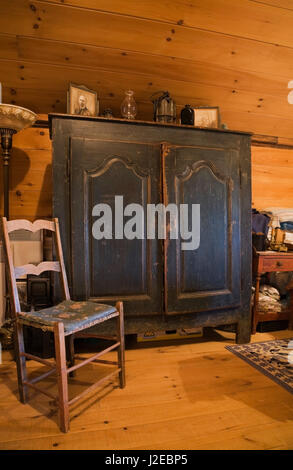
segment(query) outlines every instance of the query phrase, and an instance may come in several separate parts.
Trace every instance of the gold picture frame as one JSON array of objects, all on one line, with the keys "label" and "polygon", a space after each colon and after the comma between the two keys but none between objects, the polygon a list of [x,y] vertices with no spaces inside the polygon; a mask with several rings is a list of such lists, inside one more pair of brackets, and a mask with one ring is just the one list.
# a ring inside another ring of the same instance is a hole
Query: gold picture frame
[{"label": "gold picture frame", "polygon": [[220,128],[220,114],[219,107],[215,106],[216,107],[211,107],[199,106],[193,108],[194,110],[194,126],[196,127],[211,128]]},{"label": "gold picture frame", "polygon": [[97,96],[97,92],[88,88],[83,85],[77,85],[70,82],[67,94],[67,113],[76,115],[85,116],[98,116],[99,112],[99,102]]}]

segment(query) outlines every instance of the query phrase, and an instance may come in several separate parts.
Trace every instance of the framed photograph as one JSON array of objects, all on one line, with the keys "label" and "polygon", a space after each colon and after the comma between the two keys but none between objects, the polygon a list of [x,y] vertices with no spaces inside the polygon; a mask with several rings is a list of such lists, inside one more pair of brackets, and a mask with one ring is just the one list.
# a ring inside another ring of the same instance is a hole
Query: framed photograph
[{"label": "framed photograph", "polygon": [[219,107],[195,107],[194,110],[194,126],[198,127],[211,128],[219,128],[220,126],[220,116]]},{"label": "framed photograph", "polygon": [[97,92],[89,89],[82,85],[76,85],[70,82],[69,87],[67,94],[67,114],[73,114],[83,116],[98,116],[99,112],[99,103],[97,97]]}]

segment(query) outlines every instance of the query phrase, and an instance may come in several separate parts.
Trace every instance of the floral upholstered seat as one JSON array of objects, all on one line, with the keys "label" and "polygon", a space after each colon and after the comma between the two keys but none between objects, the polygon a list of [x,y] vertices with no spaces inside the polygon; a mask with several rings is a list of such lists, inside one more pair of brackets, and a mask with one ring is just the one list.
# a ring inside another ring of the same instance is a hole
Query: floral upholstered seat
[{"label": "floral upholstered seat", "polygon": [[116,308],[111,306],[88,301],[78,301],[66,300],[56,305],[42,310],[23,313],[19,313],[18,316],[24,323],[29,322],[29,325],[33,323],[45,330],[49,330],[52,329],[54,323],[61,322],[64,324],[64,331],[66,335],[92,326],[105,320],[118,315]]}]

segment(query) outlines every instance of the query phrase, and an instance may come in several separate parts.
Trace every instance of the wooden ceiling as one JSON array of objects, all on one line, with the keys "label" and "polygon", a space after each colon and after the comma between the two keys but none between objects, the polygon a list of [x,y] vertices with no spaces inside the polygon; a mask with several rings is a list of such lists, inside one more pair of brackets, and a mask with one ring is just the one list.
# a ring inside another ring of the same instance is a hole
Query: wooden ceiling
[{"label": "wooden ceiling", "polygon": [[265,135],[278,136],[281,143],[293,138],[293,106],[288,103],[288,82],[293,79],[293,0],[53,0],[0,0],[0,80],[3,85],[3,101],[27,107],[39,113],[56,112],[66,112],[66,94],[69,81],[85,85],[98,91],[100,99],[100,108],[112,107],[117,117],[125,89],[133,88],[139,110],[138,119],[152,119],[151,95],[158,90],[168,90],[178,105],[178,112],[184,104],[220,106],[222,120],[232,129],[246,130]]}]

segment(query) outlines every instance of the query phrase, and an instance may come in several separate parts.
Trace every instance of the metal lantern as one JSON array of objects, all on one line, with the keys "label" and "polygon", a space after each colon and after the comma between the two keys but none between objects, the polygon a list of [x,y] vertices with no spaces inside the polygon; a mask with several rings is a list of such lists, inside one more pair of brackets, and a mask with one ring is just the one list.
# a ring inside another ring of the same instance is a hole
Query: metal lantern
[{"label": "metal lantern", "polygon": [[[170,96],[168,91],[163,92],[157,92],[162,93],[160,96],[152,100],[154,107],[154,121],[157,122],[171,123],[176,122],[176,105],[174,100]],[[152,95],[152,99],[153,97],[156,95]]]}]

